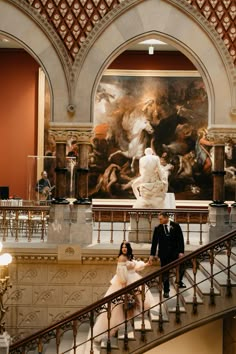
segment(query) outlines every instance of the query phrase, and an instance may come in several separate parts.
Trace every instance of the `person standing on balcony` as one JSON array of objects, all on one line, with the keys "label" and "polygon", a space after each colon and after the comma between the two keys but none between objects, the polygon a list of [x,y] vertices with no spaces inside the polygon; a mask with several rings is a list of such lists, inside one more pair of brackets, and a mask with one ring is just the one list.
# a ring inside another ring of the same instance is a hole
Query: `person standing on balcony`
[{"label": "person standing on balcony", "polygon": [[[129,242],[122,242],[120,248],[117,265],[116,273],[110,282],[111,284],[104,296],[107,296],[142,278],[137,272],[142,270],[149,265],[149,262],[138,261],[134,259],[132,248]],[[111,336],[115,335],[119,327],[124,323],[125,319],[125,315],[124,308],[123,304],[112,305],[111,317],[110,320]],[[93,330],[93,334],[97,343],[106,337],[106,332],[108,328],[107,313],[103,311],[97,318]],[[154,301],[149,289],[145,293],[144,309],[147,310],[154,305]],[[141,312],[141,295],[137,295],[137,310],[139,309]],[[133,313],[131,317],[134,315]]]},{"label": "person standing on balcony", "polygon": [[[161,212],[158,217],[160,224],[154,229],[150,254],[149,260],[149,264],[152,265],[153,259],[157,256],[160,260],[161,267],[166,265],[170,263],[175,260],[184,256],[184,240],[182,230],[179,224],[169,220],[169,214],[165,212]],[[169,272],[166,272],[163,276],[164,297],[167,298],[169,297],[170,286],[169,281]],[[179,275],[179,280],[178,284],[179,288],[185,288],[186,286],[183,282],[184,268],[180,266]],[[158,253],[157,250],[157,245],[158,247]]]}]

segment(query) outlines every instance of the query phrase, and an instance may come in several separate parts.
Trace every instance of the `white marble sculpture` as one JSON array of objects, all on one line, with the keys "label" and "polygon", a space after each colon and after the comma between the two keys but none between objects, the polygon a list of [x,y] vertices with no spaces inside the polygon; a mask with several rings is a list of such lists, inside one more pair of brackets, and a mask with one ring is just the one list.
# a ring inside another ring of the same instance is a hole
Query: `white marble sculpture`
[{"label": "white marble sculpture", "polygon": [[168,188],[168,180],[167,175],[163,169],[160,162],[160,159],[157,155],[156,156],[151,148],[146,148],[144,156],[140,158],[139,163],[139,168],[140,176],[135,179],[132,185],[132,187],[136,200],[133,206],[135,208],[164,208],[164,204],[166,195]]}]

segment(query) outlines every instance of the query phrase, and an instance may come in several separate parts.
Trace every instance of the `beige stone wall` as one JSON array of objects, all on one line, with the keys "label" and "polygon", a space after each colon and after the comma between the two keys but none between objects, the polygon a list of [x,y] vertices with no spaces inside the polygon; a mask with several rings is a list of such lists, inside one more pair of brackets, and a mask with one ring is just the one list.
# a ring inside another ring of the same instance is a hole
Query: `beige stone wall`
[{"label": "beige stone wall", "polygon": [[98,264],[85,265],[68,262],[59,263],[56,261],[51,261],[49,256],[47,261],[43,256],[41,261],[18,261],[10,266],[10,272],[12,287],[8,292],[6,298],[6,303],[9,308],[5,318],[7,326],[7,330],[11,336],[15,336],[19,339],[37,331],[63,318],[103,297],[104,293],[109,285],[109,281],[114,274],[116,266],[114,262],[108,265]]}]

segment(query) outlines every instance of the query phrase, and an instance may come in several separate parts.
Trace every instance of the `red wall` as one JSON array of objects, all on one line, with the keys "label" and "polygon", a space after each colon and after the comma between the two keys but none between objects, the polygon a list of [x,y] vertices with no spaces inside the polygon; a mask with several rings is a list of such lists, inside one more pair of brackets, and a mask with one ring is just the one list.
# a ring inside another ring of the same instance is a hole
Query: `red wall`
[{"label": "red wall", "polygon": [[[23,50],[0,50],[0,130],[1,134],[0,145],[0,186],[9,186],[10,196],[18,196],[24,199],[28,199],[27,188],[27,155],[36,155],[37,147],[37,93],[38,73],[39,65],[28,53]],[[195,69],[191,62],[180,52],[155,52],[154,55],[149,55],[145,52],[135,51],[126,51],[116,58],[109,68],[111,69],[142,70],[193,70]]]},{"label": "red wall", "polygon": [[137,70],[196,70],[196,69],[189,59],[180,52],[176,51],[166,51],[154,52],[154,55],[148,55],[148,52],[138,51],[126,51],[117,57],[112,63],[109,67],[109,69],[114,69]]},{"label": "red wall", "polygon": [[39,64],[28,54],[22,50],[0,50],[0,130],[1,134],[0,145],[0,186],[9,186],[9,192],[10,196],[18,196],[27,199],[27,155],[36,155],[37,129],[37,92],[38,72]]}]

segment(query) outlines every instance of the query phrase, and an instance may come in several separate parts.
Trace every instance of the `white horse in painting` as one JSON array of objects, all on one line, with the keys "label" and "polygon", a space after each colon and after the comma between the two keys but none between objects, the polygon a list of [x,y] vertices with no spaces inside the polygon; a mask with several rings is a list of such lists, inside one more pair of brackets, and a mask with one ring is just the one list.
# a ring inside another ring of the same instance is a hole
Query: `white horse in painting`
[{"label": "white horse in painting", "polygon": [[114,134],[115,138],[119,145],[120,149],[109,155],[109,159],[110,161],[114,155],[121,154],[126,157],[131,159],[131,170],[135,169],[134,168],[134,163],[136,159],[140,159],[144,154],[147,142],[144,132],[148,133],[150,135],[154,133],[153,127],[151,126],[150,122],[143,112],[143,111],[138,109],[134,109],[131,113],[127,112],[122,116],[122,120],[120,125],[115,125],[112,129],[112,133]]}]

